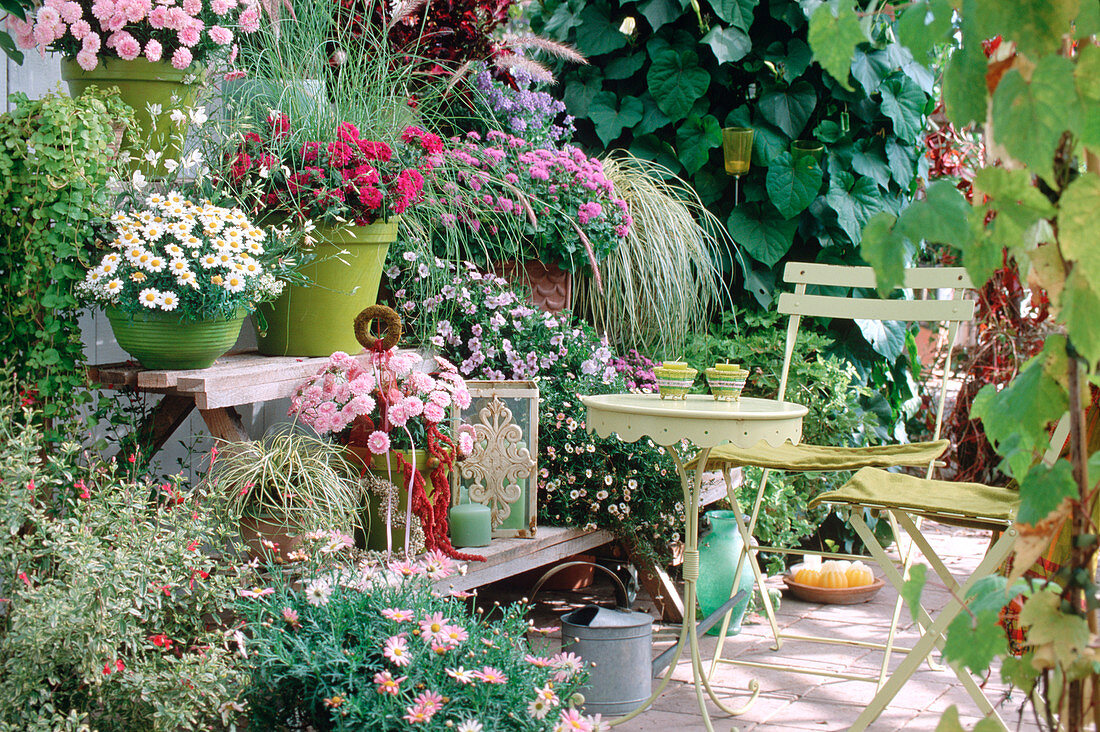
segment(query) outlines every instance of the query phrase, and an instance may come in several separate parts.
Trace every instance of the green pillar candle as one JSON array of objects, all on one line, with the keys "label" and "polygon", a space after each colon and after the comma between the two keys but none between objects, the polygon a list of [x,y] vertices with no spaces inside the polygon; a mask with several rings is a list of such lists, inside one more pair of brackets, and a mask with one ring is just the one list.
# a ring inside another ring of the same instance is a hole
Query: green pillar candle
[{"label": "green pillar candle", "polygon": [[453,545],[458,548],[471,547],[483,547],[489,545],[491,537],[491,512],[488,506],[474,503],[467,503],[457,505],[451,508],[449,516],[450,524],[450,535]]},{"label": "green pillar candle", "polygon": [[674,361],[665,361],[661,364],[664,368],[674,370],[686,370],[688,365],[686,362]]},{"label": "green pillar candle", "polygon": [[739,371],[739,364],[735,363],[715,363],[715,369],[720,372],[734,372]]}]

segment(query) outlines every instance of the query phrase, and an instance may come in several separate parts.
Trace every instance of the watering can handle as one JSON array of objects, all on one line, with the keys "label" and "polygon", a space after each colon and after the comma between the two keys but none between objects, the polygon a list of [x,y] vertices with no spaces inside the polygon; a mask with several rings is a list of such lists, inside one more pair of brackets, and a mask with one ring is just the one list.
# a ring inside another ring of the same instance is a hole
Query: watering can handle
[{"label": "watering can handle", "polygon": [[630,610],[627,591],[622,581],[613,571],[602,565],[592,562],[580,560],[576,560],[561,564],[548,570],[536,583],[531,593],[529,601],[533,605],[537,594],[543,585],[551,576],[564,569],[575,566],[588,565],[604,571],[614,582],[616,593],[616,609]]}]

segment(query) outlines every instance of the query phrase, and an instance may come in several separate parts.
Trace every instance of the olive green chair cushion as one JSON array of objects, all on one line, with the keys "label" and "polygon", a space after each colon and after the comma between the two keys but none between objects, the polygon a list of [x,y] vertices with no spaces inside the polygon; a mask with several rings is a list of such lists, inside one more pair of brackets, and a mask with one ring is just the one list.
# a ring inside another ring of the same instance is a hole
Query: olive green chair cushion
[{"label": "olive green chair cushion", "polygon": [[778,470],[803,472],[857,470],[864,467],[926,466],[942,454],[948,447],[948,440],[939,441],[868,447],[838,447],[788,443],[775,447],[762,443],[750,448],[737,448],[730,444],[723,445],[713,449],[707,461],[707,470],[719,470],[737,467],[753,466]]},{"label": "olive green chair cushion", "polygon": [[809,505],[831,504],[878,509],[895,509],[946,524],[995,531],[1004,530],[1012,523],[1019,505],[1019,493],[1014,490],[978,484],[925,479],[900,473],[892,473],[876,468],[863,468],[838,489],[821,494],[813,499]]}]

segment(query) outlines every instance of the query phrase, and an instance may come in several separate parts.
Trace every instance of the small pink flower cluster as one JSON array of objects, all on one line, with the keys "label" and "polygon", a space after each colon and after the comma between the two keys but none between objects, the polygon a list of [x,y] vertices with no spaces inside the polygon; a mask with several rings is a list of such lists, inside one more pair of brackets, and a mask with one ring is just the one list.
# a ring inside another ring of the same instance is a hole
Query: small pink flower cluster
[{"label": "small pink flower cluster", "polygon": [[[383,454],[390,449],[390,432],[395,428],[405,429],[418,418],[428,425],[438,426],[446,420],[448,407],[469,408],[471,397],[464,380],[453,364],[439,357],[433,358],[435,371],[415,369],[424,359],[417,353],[398,353],[396,347],[387,352],[369,354],[364,363],[342,352],[334,353],[324,368],[300,386],[292,401],[289,414],[298,418],[321,434],[336,434],[348,444],[364,444],[373,454]],[[469,429],[459,431],[459,453],[468,454],[474,445]]]},{"label": "small pink flower cluster", "polygon": [[75,60],[86,72],[95,69],[101,58],[113,56],[128,61],[143,57],[152,63],[168,59],[176,69],[184,70],[214,54],[221,52],[234,53],[234,27],[241,33],[252,33],[260,27],[260,9],[255,0],[181,0],[113,0],[98,0],[82,4],[72,0],[46,0],[34,15],[23,21],[8,14],[7,25],[19,46],[27,48],[37,47],[62,53]]}]

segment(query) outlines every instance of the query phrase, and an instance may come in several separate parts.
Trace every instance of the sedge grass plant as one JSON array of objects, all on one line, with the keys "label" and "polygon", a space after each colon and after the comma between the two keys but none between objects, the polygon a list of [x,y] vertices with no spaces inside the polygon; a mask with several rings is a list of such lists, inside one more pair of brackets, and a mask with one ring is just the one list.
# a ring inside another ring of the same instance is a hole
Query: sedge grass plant
[{"label": "sedge grass plant", "polygon": [[361,508],[365,502],[358,478],[358,470],[346,460],[339,446],[303,432],[293,423],[281,423],[260,440],[226,443],[221,446],[207,479],[224,495],[228,517],[235,522],[245,518],[256,519],[295,532],[319,530],[336,530],[349,534],[360,524]]},{"label": "sedge grass plant", "polygon": [[613,184],[617,195],[628,203],[633,223],[623,241],[601,262],[602,289],[590,278],[579,278],[574,287],[573,308],[623,352],[631,349],[654,354],[679,354],[690,335],[705,332],[712,312],[728,295],[719,264],[729,253],[732,242],[721,223],[706,208],[689,185],[658,164],[622,152],[602,159],[605,175]]}]

